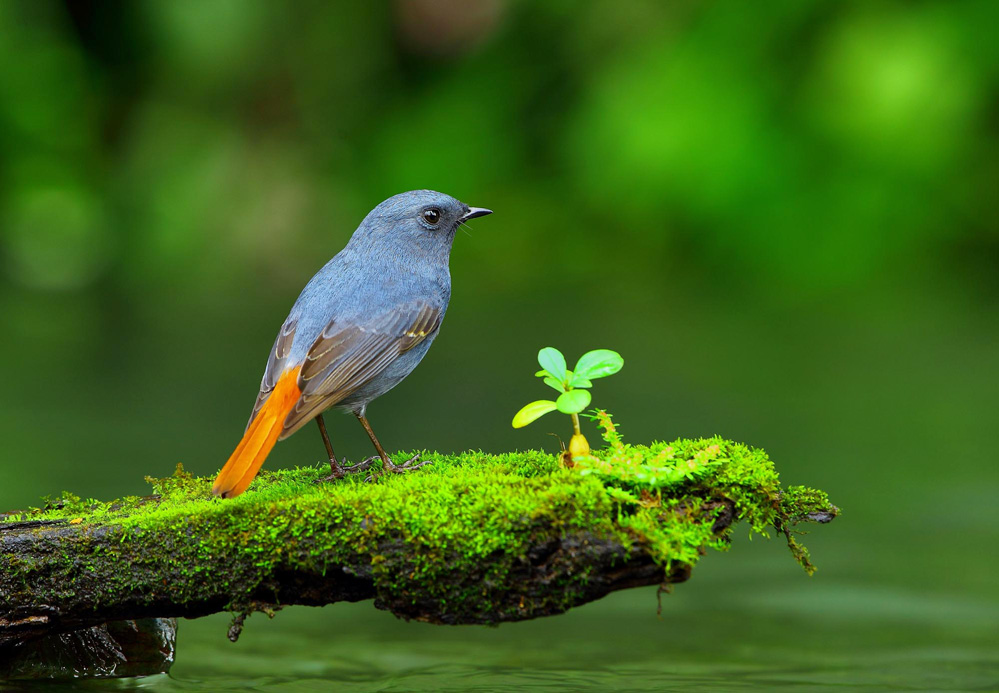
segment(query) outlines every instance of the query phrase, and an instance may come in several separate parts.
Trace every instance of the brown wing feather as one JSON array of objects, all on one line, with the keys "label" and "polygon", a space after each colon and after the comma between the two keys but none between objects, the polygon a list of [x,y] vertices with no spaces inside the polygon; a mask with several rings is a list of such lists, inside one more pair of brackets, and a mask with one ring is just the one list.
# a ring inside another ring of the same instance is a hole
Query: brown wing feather
[{"label": "brown wing feather", "polygon": [[272,348],[261,382],[260,390],[247,425],[247,431],[252,422],[264,405],[287,366],[286,361],[293,342],[298,322],[297,317],[289,317],[282,326]]},{"label": "brown wing feather", "polygon": [[439,327],[441,320],[440,310],[422,303],[414,302],[385,312],[362,325],[331,322],[314,342],[301,369],[298,383],[303,393],[286,419],[281,437],[286,438],[319,413],[341,401],[381,372],[398,356],[421,342]]}]

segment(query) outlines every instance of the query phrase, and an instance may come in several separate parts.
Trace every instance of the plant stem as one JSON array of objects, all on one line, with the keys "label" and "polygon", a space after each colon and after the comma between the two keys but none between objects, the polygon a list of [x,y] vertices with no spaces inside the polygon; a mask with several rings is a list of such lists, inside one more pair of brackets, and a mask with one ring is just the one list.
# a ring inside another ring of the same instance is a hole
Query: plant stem
[{"label": "plant stem", "polygon": [[575,435],[581,435],[581,432],[579,423],[579,419],[577,414],[573,413],[571,416],[573,424],[574,430]]}]

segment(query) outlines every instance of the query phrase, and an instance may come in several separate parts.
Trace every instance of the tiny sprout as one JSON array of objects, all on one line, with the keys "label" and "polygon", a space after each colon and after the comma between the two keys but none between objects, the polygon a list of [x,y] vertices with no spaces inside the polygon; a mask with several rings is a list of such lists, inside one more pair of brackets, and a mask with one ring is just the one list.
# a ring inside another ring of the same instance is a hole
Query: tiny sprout
[{"label": "tiny sprout", "polygon": [[560,393],[556,400],[537,400],[523,407],[514,417],[512,422],[513,428],[521,428],[550,412],[557,410],[571,416],[574,432],[569,445],[569,458],[574,459],[589,455],[590,447],[580,430],[578,414],[586,409],[591,401],[591,395],[587,388],[592,387],[592,380],[617,373],[623,367],[623,358],[615,351],[604,349],[589,351],[578,360],[573,370],[568,370],[565,358],[560,351],[551,346],[539,350],[538,363],[543,368],[534,375],[542,378],[545,384]]}]

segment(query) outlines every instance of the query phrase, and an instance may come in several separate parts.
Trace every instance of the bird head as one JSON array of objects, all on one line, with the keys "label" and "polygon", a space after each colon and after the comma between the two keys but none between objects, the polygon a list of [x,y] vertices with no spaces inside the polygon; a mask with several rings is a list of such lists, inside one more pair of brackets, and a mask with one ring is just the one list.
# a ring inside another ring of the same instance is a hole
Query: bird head
[{"label": "bird head", "polygon": [[371,249],[381,251],[390,247],[396,249],[443,257],[446,262],[455,235],[460,225],[472,219],[493,213],[488,209],[471,207],[451,196],[431,190],[417,190],[399,194],[387,199],[372,210],[361,224],[352,239],[351,244],[362,242]]}]

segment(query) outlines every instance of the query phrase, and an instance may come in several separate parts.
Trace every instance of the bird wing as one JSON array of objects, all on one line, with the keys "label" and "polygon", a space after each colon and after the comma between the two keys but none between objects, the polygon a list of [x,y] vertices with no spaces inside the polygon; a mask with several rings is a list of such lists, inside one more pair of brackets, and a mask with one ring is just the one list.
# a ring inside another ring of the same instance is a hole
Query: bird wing
[{"label": "bird wing", "polygon": [[[311,346],[298,376],[298,385],[302,393],[284,421],[281,439],[289,436],[319,413],[343,400],[382,371],[396,358],[421,342],[437,330],[442,320],[442,311],[423,302],[411,302],[379,314],[364,323],[331,321]],[[251,421],[266,401],[283,371],[290,366],[286,361],[295,326],[290,320],[282,328],[271,354]]]},{"label": "bird wing", "polygon": [[270,396],[287,365],[287,358],[292,346],[298,323],[298,316],[289,316],[281,328],[270,353],[260,387],[259,393],[247,424],[247,430]]}]

